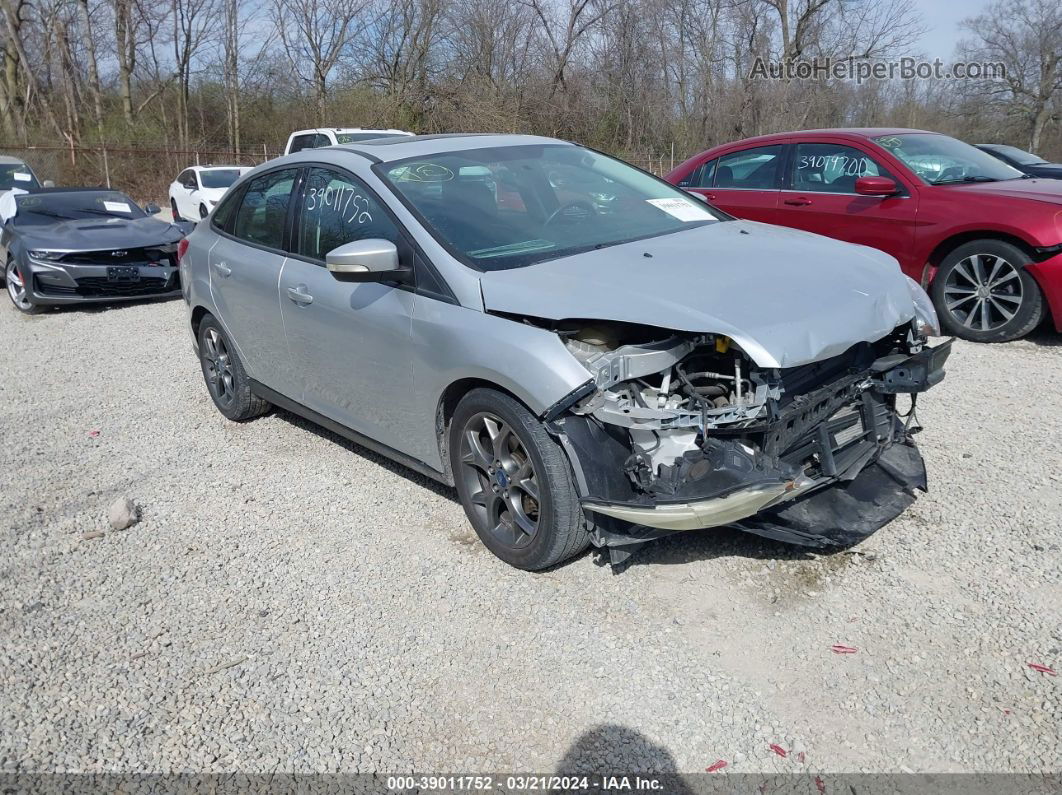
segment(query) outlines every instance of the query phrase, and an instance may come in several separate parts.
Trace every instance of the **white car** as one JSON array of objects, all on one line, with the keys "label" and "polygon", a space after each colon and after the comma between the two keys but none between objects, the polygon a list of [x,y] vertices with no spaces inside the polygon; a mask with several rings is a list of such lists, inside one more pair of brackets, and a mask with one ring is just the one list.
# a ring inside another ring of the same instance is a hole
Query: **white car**
[{"label": "white car", "polygon": [[183,171],[169,187],[169,198],[174,220],[197,220],[205,218],[234,182],[251,167],[224,165],[222,166],[194,166]]},{"label": "white car", "polygon": [[314,128],[293,132],[289,137],[284,153],[286,155],[306,149],[324,147],[341,144],[348,144],[371,139],[388,138],[403,136],[414,136],[411,132],[393,129],[339,128]]}]

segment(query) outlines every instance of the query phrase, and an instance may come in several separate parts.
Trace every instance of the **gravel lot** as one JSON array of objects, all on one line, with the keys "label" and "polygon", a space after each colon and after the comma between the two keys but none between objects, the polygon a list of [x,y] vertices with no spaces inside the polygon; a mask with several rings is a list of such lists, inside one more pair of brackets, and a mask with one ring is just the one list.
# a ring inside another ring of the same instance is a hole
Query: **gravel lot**
[{"label": "gravel lot", "polygon": [[[1,771],[569,771],[590,768],[698,772],[722,758],[730,771],[1059,771],[1062,767],[1062,679],[1032,671],[1030,661],[1062,671],[1062,337],[1045,332],[1005,347],[957,344],[945,381],[919,407],[932,491],[898,520],[849,553],[821,556],[725,530],[684,534],[647,549],[619,576],[588,554],[547,574],[518,573],[493,558],[476,540],[452,492],[282,412],[240,426],[225,421],[210,403],[189,343],[180,301],[20,317],[5,301],[0,313],[3,458],[0,576],[0,760]],[[143,521],[122,533],[110,530],[106,510],[122,494],[142,506]],[[833,643],[856,647],[855,655],[832,654]]]}]

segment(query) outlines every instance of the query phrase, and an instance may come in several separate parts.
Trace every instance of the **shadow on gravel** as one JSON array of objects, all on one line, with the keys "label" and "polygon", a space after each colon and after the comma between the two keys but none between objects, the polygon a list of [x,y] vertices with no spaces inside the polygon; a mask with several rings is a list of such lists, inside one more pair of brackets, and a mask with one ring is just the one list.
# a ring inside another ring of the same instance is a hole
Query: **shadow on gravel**
[{"label": "shadow on gravel", "polygon": [[30,316],[35,322],[49,317],[80,313],[85,314],[100,314],[106,311],[155,303],[166,303],[184,300],[179,296],[170,296],[168,297],[148,297],[110,302],[92,302],[50,306],[44,311],[38,314]]},{"label": "shadow on gravel", "polygon": [[1049,320],[1047,323],[1042,324],[1025,337],[1024,340],[1040,347],[1062,347],[1062,333],[1055,331]]},{"label": "shadow on gravel", "polygon": [[369,449],[363,447],[327,429],[284,409],[275,406],[272,413],[299,428],[316,435],[325,440],[343,447],[349,451],[389,471],[439,495],[455,503],[459,502],[456,490],[442,484]]},{"label": "shadow on gravel", "polygon": [[[738,557],[761,560],[809,561],[823,556],[843,552],[841,548],[827,550],[806,548],[762,538],[746,532],[726,527],[680,532],[664,538],[648,542],[636,550],[629,560],[616,569],[617,574],[631,566],[648,565],[680,565],[723,557]],[[598,565],[608,565],[608,556],[597,555]]]},{"label": "shadow on gravel", "polygon": [[[692,795],[693,791],[681,777],[674,757],[666,747],[654,743],[638,731],[616,724],[601,724],[580,735],[557,765],[556,776],[594,775],[599,777],[633,775],[639,772],[649,774],[661,781],[669,795]],[[578,791],[597,793],[617,791],[615,786],[591,787]],[[636,786],[631,784],[630,789],[635,790]]]}]

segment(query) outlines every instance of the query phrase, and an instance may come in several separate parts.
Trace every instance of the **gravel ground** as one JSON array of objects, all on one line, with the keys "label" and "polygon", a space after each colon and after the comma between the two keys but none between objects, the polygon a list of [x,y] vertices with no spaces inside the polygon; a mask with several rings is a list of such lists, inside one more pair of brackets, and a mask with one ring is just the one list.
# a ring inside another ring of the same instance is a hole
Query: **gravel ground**
[{"label": "gravel ground", "polygon": [[[946,379],[919,407],[932,490],[904,516],[849,553],[821,556],[725,530],[687,533],[648,548],[619,576],[588,555],[540,576],[511,570],[479,546],[452,492],[281,411],[241,426],[224,421],[210,403],[189,343],[180,301],[22,317],[5,304],[0,311],[0,407],[4,452],[0,527],[0,771],[569,771],[589,768],[697,772],[721,758],[731,771],[1059,771],[1062,767],[1062,678],[1034,672],[1030,661],[1062,670],[1062,500],[1062,337],[1046,333],[1004,347],[957,344]],[[107,508],[125,494],[141,506],[143,521],[124,531],[110,530]],[[833,643],[856,647],[856,654],[832,654]]]}]

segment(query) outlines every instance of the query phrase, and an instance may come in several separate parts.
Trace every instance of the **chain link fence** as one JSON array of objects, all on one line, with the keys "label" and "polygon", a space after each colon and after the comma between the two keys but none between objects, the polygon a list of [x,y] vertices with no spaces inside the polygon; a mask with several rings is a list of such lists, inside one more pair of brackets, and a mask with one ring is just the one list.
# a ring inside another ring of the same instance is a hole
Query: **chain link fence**
[{"label": "chain link fence", "polygon": [[109,186],[127,193],[139,202],[156,201],[164,204],[169,185],[183,169],[195,165],[230,165],[253,166],[278,156],[282,153],[266,148],[234,154],[230,151],[88,147],[30,147],[0,144],[0,153],[20,158],[29,164],[40,180],[51,180],[62,186]]}]

